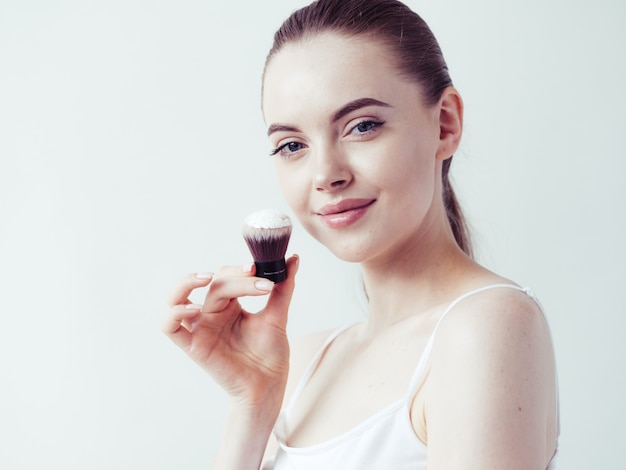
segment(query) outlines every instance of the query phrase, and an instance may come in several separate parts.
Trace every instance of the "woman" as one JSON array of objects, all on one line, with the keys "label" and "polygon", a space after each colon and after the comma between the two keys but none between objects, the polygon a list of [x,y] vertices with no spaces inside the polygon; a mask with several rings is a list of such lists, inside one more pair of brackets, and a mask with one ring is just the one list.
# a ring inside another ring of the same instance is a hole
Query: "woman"
[{"label": "woman", "polygon": [[[438,44],[422,18],[395,0],[320,0],[294,13],[278,30],[263,76],[263,111],[281,188],[290,207],[306,230],[342,260],[360,263],[368,302],[368,319],[335,332],[314,335],[289,348],[285,327],[298,264],[296,255],[288,259],[288,280],[278,285],[254,276],[254,265],[226,267],[214,274],[191,274],[175,288],[169,302],[173,310],[163,330],[218,381],[232,397],[232,410],[214,468],[239,470],[264,468],[287,469],[553,469],[558,435],[558,409],[554,358],[549,331],[542,310],[530,292],[483,268],[472,259],[465,224],[447,177],[451,161],[461,139],[463,111],[461,95],[454,89]],[[245,295],[269,295],[265,308],[255,316],[243,311],[237,299]],[[194,305],[187,299],[194,289],[209,286],[204,305]]]}]

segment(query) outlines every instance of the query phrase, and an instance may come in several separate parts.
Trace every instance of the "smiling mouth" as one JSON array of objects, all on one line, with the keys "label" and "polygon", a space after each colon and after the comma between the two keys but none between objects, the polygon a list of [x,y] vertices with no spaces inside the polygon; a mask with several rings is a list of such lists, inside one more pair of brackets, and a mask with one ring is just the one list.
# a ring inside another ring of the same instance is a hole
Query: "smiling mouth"
[{"label": "smiling mouth", "polygon": [[353,210],[365,209],[371,205],[377,200],[373,199],[352,199],[350,200],[345,200],[335,204],[331,204],[323,206],[316,214],[322,216],[327,216],[340,215]]}]

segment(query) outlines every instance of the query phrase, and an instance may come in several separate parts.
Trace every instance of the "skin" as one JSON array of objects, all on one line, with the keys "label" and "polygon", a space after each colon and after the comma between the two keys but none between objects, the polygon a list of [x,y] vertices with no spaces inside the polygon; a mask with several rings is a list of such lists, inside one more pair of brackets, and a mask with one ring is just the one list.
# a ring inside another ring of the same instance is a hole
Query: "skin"
[{"label": "skin", "polygon": [[[457,90],[447,88],[436,106],[425,106],[419,85],[397,74],[390,53],[377,41],[324,34],[285,47],[269,62],[264,79],[263,108],[282,192],[302,226],[340,259],[360,263],[369,300],[368,319],[337,337],[293,408],[293,431],[287,444],[298,447],[315,444],[337,436],[401,397],[428,338],[447,305],[462,293],[493,283],[512,283],[471,261],[456,245],[446,218],[441,195],[441,164],[455,152],[461,139],[463,107]],[[543,314],[526,294],[510,289],[493,289],[466,299],[445,317],[438,331],[427,374],[412,404],[411,419],[415,433],[428,447],[428,469],[458,470],[479,468],[544,469],[554,451],[556,438],[555,375],[552,346]],[[215,468],[258,469],[266,446],[268,456],[276,451],[270,433],[284,399],[288,399],[304,369],[328,334],[316,334],[295,345],[291,354],[285,331],[289,303],[294,288],[298,259],[288,260],[288,281],[277,285],[259,284],[250,266],[222,268],[215,276],[190,276],[175,288],[169,302],[173,310],[163,330],[225,388],[233,399],[232,413]],[[269,294],[267,307],[254,317],[241,309],[237,297]],[[188,297],[193,289],[209,285],[204,306],[189,305]],[[338,203],[356,205],[351,211],[327,215]]]}]

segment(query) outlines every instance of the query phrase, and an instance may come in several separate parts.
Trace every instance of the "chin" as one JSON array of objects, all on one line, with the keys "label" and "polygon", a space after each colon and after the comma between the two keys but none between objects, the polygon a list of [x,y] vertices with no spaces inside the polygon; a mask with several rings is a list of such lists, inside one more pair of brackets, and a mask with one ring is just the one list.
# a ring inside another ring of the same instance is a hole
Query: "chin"
[{"label": "chin", "polygon": [[369,254],[366,249],[360,248],[355,244],[351,244],[344,246],[338,246],[335,244],[326,244],[321,242],[331,253],[339,259],[346,262],[353,263],[362,263],[366,261],[372,257]]},{"label": "chin", "polygon": [[345,262],[359,264],[363,262],[364,258],[361,256],[356,255],[352,254],[339,253],[335,251],[331,250],[332,253],[339,259]]},{"label": "chin", "polygon": [[351,263],[362,263],[373,259],[380,251],[381,246],[377,245],[375,241],[375,236],[371,232],[366,235],[362,234],[360,236],[355,233],[341,232],[328,233],[324,230],[319,231],[309,226],[303,225],[306,231],[318,242],[331,252],[334,256],[343,261]]}]

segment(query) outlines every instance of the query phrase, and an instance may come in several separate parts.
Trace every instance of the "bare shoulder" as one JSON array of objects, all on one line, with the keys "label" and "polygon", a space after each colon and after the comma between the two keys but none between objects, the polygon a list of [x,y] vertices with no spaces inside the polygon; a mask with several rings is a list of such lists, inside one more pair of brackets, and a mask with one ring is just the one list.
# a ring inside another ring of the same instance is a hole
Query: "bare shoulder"
[{"label": "bare shoulder", "polygon": [[531,366],[545,369],[546,374],[554,369],[552,362],[553,355],[551,337],[545,316],[535,299],[524,291],[506,287],[489,289],[465,298],[456,305],[441,322],[433,350],[433,364],[449,369],[449,373],[455,373],[461,363],[467,365],[471,362],[475,372],[488,374],[497,372],[502,379],[509,373],[514,377],[518,372]]},{"label": "bare shoulder", "polygon": [[525,291],[507,287],[495,287],[469,296],[458,303],[442,322],[437,340],[448,351],[453,351],[459,348],[477,348],[481,350],[488,348],[492,351],[502,349],[506,350],[520,346],[536,347],[545,343],[550,345],[550,334],[545,316],[535,299]]},{"label": "bare shoulder", "polygon": [[[441,469],[453,465],[445,449],[458,448],[457,457],[472,455],[476,459],[474,468],[544,468],[554,450],[556,438],[556,375],[551,337],[544,314],[535,300],[525,291],[505,287],[486,290],[462,299],[442,321],[433,347],[425,401],[425,412],[429,449],[433,461],[442,462]],[[458,437],[472,435],[470,440]]]}]

